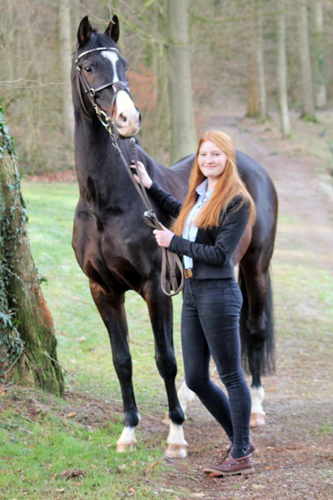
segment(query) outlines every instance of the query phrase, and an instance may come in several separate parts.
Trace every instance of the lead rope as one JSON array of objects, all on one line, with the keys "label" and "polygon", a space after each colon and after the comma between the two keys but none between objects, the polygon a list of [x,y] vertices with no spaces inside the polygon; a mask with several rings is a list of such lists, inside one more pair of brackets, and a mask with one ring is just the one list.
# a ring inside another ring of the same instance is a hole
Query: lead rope
[{"label": "lead rope", "polygon": [[[151,205],[146,189],[143,184],[138,162],[137,151],[134,138],[130,138],[130,144],[135,164],[136,173],[139,179],[139,185],[134,178],[132,171],[119,147],[114,133],[111,126],[108,126],[107,129],[110,134],[113,147],[115,148],[119,155],[132,182],[147,210],[144,213],[143,219],[147,225],[157,230],[161,230],[162,226],[157,217]],[[184,275],[182,263],[178,255],[168,250],[167,248],[161,247],[162,253],[161,282],[162,291],[167,295],[171,297],[176,295],[184,288]],[[178,284],[176,273],[178,268],[181,275],[181,281],[179,285]],[[168,275],[172,292],[167,291],[167,279]]]}]

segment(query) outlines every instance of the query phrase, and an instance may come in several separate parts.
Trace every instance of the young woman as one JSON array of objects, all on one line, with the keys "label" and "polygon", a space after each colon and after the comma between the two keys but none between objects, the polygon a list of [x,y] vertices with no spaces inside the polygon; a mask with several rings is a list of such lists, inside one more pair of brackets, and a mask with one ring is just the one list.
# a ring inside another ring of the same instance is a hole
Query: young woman
[{"label": "young woman", "polygon": [[[255,448],[249,437],[249,427],[251,407],[251,397],[241,366],[239,326],[239,317],[242,304],[241,292],[235,280],[232,256],[247,225],[254,224],[255,210],[253,201],[237,172],[234,147],[228,135],[218,131],[210,131],[200,139],[189,183],[189,191],[183,206],[149,177],[141,162],[139,166],[144,185],[165,212],[176,218],[171,229],[153,230],[158,244],[182,255],[186,280],[182,311],[181,332],[186,383],[220,424],[230,439],[231,446],[222,463],[206,467],[203,471],[216,475],[248,474],[253,472],[251,453]],[[210,355],[214,359],[219,375],[227,390],[228,396],[210,379],[209,372]]]}]

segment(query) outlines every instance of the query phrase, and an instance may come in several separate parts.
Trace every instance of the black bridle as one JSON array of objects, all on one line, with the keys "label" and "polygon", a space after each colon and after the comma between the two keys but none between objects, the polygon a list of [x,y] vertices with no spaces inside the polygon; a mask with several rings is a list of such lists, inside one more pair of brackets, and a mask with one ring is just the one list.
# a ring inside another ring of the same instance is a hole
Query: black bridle
[{"label": "black bridle", "polygon": [[[97,48],[91,49],[79,54],[81,55],[76,54],[75,65],[77,73],[77,86],[80,102],[85,115],[91,120],[92,118],[87,109],[82,94],[82,90],[87,96],[96,113],[97,117],[106,129],[107,128],[111,127],[112,133],[114,129],[114,123],[112,117],[115,104],[118,92],[122,90],[126,91],[130,96],[130,88],[128,82],[122,81],[110,82],[96,88],[91,87],[82,72],[82,70],[79,64],[81,58],[90,53],[99,51],[112,51],[119,53],[118,49],[110,47],[101,47]],[[100,108],[96,102],[96,94],[111,86],[114,92],[111,104],[111,116],[109,116]]]}]

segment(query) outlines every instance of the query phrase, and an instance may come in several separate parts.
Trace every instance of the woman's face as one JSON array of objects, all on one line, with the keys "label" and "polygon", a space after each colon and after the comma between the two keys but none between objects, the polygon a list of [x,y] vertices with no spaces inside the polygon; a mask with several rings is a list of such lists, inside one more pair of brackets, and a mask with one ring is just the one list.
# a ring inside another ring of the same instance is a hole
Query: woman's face
[{"label": "woman's face", "polygon": [[204,176],[208,178],[211,182],[215,183],[220,175],[224,170],[227,160],[227,156],[218,148],[214,142],[209,140],[202,143],[199,151],[198,160],[198,164],[200,169]]}]

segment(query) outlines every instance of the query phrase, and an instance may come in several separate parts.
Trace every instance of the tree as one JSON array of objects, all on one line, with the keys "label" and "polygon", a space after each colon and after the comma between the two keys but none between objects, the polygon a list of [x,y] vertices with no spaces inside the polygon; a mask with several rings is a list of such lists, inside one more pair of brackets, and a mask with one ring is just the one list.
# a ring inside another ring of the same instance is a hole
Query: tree
[{"label": "tree", "polygon": [[286,49],[286,36],[285,13],[285,0],[280,0],[280,13],[278,17],[278,87],[279,105],[281,124],[281,128],[283,137],[288,137],[290,134],[290,125],[288,105],[287,84],[287,72]]},{"label": "tree", "polygon": [[247,117],[260,118],[261,121],[265,121],[267,115],[265,75],[264,68],[263,35],[262,6],[262,0],[255,0],[248,5],[252,7],[251,12],[249,31],[250,38],[249,43],[249,66],[248,89],[248,100]]},{"label": "tree", "polygon": [[71,54],[72,50],[71,37],[70,3],[66,0],[60,0],[58,9],[59,35],[59,44],[58,48],[60,60],[60,72],[62,81],[67,83],[62,92],[62,108],[63,128],[66,137],[73,141],[74,131],[74,115],[71,94],[70,76],[71,72]]},{"label": "tree", "polygon": [[6,126],[0,108],[0,376],[3,381],[19,381],[23,379],[26,384],[37,386],[59,395],[63,393],[64,386],[62,373],[57,363],[56,342],[52,317],[43,296],[34,264],[31,254],[27,230],[27,221],[26,210],[20,187],[20,179],[14,153],[13,145]]},{"label": "tree", "polygon": [[325,77],[325,53],[324,30],[324,25],[323,6],[321,2],[316,2],[315,7],[315,46],[316,50],[315,57],[316,79],[316,108],[322,108],[326,107],[327,103],[327,97]]},{"label": "tree", "polygon": [[196,150],[197,142],[193,108],[191,81],[191,55],[189,41],[189,23],[188,18],[189,12],[189,0],[168,0],[167,17],[169,46],[168,50],[169,60],[169,89],[171,116],[171,133],[170,162],[172,163],[187,155],[192,153]]},{"label": "tree", "polygon": [[302,118],[306,118],[314,121],[316,120],[314,100],[313,81],[311,64],[309,47],[308,28],[308,11],[307,0],[300,0],[299,27],[299,47],[301,70],[302,98]]},{"label": "tree", "polygon": [[263,123],[266,119],[267,115],[267,109],[266,86],[265,81],[264,62],[263,39],[263,31],[262,8],[262,0],[256,0],[256,23],[257,27],[256,40],[256,59],[258,75],[259,93],[259,101],[260,119]]}]

